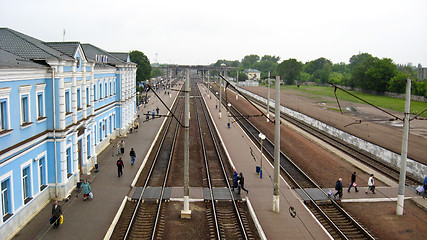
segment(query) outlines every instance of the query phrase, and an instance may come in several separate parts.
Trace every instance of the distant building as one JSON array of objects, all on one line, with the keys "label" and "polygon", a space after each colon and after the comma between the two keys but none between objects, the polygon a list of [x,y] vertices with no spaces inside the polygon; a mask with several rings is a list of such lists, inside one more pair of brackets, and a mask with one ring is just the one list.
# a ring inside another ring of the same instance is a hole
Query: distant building
[{"label": "distant building", "polygon": [[257,81],[259,81],[261,77],[261,72],[259,70],[253,69],[245,69],[243,72],[248,76],[248,80]]},{"label": "distant building", "polygon": [[78,42],[45,42],[7,28],[0,28],[0,174],[1,192],[0,203],[1,207],[0,230],[4,236],[10,236],[34,214],[50,200],[66,198],[76,186],[81,174],[87,174],[97,164],[97,154],[109,145],[110,140],[126,133],[134,121],[136,113],[135,95],[136,73],[136,64],[129,62],[129,53],[110,53],[90,44],[82,44]]},{"label": "distant building", "polygon": [[421,64],[418,64],[417,73],[418,82],[419,81],[423,81],[427,80],[427,68],[423,68]]}]

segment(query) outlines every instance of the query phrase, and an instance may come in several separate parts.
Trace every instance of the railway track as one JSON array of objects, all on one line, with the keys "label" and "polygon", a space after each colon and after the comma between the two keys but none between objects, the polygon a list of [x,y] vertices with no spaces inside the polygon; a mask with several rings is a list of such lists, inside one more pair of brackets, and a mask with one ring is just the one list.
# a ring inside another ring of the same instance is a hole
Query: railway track
[{"label": "railway track", "polygon": [[[196,84],[192,86],[192,115],[197,120],[199,128],[198,130],[203,151],[206,169],[201,171],[205,174],[203,186],[210,190],[211,200],[205,201],[207,222],[206,231],[210,239],[259,239],[245,202],[233,198],[229,200],[217,200],[215,194],[219,191],[227,191],[232,195],[229,182],[233,180],[227,176],[227,169],[230,173],[230,166],[221,162],[226,154],[219,144],[219,138],[213,130],[207,110]],[[173,118],[169,118],[165,125],[159,145],[150,168],[146,174],[146,179],[142,187],[142,191],[137,201],[128,203],[131,214],[122,215],[121,224],[115,231],[118,239],[159,239],[170,238],[170,233],[165,230],[170,230],[168,209],[169,203],[164,200],[163,195],[166,186],[171,187],[170,183],[173,175],[180,171],[171,165],[173,155],[179,155],[180,148],[175,147],[181,136],[178,132],[180,127],[178,122]],[[174,113],[180,111],[179,115],[183,114],[184,97],[179,97],[173,108]],[[161,190],[160,197],[150,197],[154,189]]]},{"label": "railway track", "polygon": [[214,193],[216,188],[228,192],[232,200],[213,201],[213,200],[206,202],[207,216],[209,224],[210,234],[210,239],[258,239],[256,234],[253,233],[248,216],[248,213],[243,210],[243,203],[235,199],[230,187],[230,178],[229,178],[220,153],[219,141],[214,131],[204,103],[197,85],[193,85],[193,89],[197,87],[197,94],[195,108],[202,147],[203,157],[205,164],[206,172],[203,183],[209,190],[210,198],[214,200]]},{"label": "railway track", "polygon": [[[134,210],[131,216],[126,219],[121,231],[119,233],[119,239],[154,239],[160,238],[164,230],[164,219],[163,197],[165,186],[168,176],[169,168],[176,138],[179,124],[177,120],[172,117],[168,119],[167,127],[163,134],[160,145],[157,151],[149,172]],[[148,199],[143,200],[144,193],[154,187],[161,188],[161,191],[159,199],[153,197],[152,201],[146,200]],[[182,115],[183,111],[182,107],[183,99],[180,97],[174,107],[174,112],[180,111],[179,115]]]},{"label": "railway track", "polygon": [[[400,169],[385,162],[378,157],[362,149],[358,148],[353,145],[343,141],[342,140],[327,133],[313,126],[293,117],[281,112],[281,118],[291,123],[301,129],[313,135],[323,141],[329,144],[346,153],[355,159],[376,170],[389,177],[397,182],[399,182]],[[411,186],[423,184],[417,178],[410,173],[407,173],[406,178],[406,185],[411,185]],[[267,105],[263,102],[249,96],[246,96],[265,109]],[[270,107],[274,112],[274,107]]]},{"label": "railway track", "polygon": [[[327,230],[335,239],[375,239],[372,235],[354,219],[332,199],[325,201],[316,201],[312,199],[305,189],[308,188],[317,188],[327,196],[327,194],[321,189],[319,185],[308,176],[281,151],[280,152],[280,160],[281,174],[292,188],[296,189],[300,189],[308,195],[309,200],[305,202],[308,207]],[[248,118],[244,116],[232,105],[229,110],[236,121],[254,142],[259,142],[258,136],[259,132],[257,128],[250,122]],[[270,161],[273,161],[274,157],[274,144],[267,138],[264,140],[262,152],[267,156]],[[224,98],[221,101],[226,102]]]}]

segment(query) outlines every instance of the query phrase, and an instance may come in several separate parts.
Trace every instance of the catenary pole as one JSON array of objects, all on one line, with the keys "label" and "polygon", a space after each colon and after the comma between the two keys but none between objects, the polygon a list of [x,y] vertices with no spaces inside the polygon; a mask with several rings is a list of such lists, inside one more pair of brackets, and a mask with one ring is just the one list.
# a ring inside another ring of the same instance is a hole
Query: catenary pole
[{"label": "catenary pole", "polygon": [[397,204],[396,215],[403,215],[404,199],[405,188],[406,176],[406,165],[408,144],[409,126],[410,103],[411,83],[411,79],[407,79],[406,88],[406,95],[404,115],[404,125],[402,139],[401,154],[400,173],[399,180],[398,197]]},{"label": "catenary pole", "polygon": [[190,78],[189,69],[186,69],[185,93],[185,98],[184,119],[185,132],[184,149],[184,208],[181,212],[181,218],[191,218],[191,211],[189,207],[189,121],[190,101],[190,97],[189,92],[190,88],[189,86]]},{"label": "catenary pole", "polygon": [[[221,119],[221,115],[222,101],[221,102],[222,98],[222,79],[220,76],[219,81],[220,81],[219,88],[219,119]],[[224,71],[224,78],[225,76],[225,69]]]},{"label": "catenary pole", "polygon": [[275,143],[274,152],[274,181],[273,188],[274,186],[273,197],[273,212],[279,213],[279,176],[280,170],[279,166],[280,160],[280,76],[276,76],[275,85],[275,130],[274,145]]},{"label": "catenary pole", "polygon": [[270,110],[269,111],[270,105],[270,70],[268,73],[268,86],[267,101],[267,117],[266,121],[269,122]]}]

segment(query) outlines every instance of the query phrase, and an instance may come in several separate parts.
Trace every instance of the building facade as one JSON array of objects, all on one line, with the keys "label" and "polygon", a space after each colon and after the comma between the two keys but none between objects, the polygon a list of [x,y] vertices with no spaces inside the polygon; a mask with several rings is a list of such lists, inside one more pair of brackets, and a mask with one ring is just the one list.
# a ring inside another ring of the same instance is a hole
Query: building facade
[{"label": "building facade", "polygon": [[97,164],[97,153],[101,152],[108,145],[110,140],[125,134],[134,121],[136,113],[135,96],[136,64],[130,62],[128,53],[110,53],[90,44],[82,44],[78,42],[44,42],[7,28],[0,28],[0,185],[1,195],[0,202],[1,208],[0,231],[7,236],[14,234],[21,225],[26,223],[30,217],[53,199],[62,199],[67,197],[76,186],[81,174],[89,174],[91,169]]}]

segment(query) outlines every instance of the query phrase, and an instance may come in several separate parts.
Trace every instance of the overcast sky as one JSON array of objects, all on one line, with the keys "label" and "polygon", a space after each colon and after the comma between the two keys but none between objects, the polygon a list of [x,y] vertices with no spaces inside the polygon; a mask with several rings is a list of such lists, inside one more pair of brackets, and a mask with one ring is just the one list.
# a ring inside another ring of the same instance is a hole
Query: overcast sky
[{"label": "overcast sky", "polygon": [[421,0],[288,0],[217,0],[213,1],[195,0],[116,0],[0,0],[0,27],[7,27],[45,41],[63,41],[63,29],[66,30],[65,41],[76,41],[93,44],[105,50],[127,52],[131,50],[138,50],[144,52],[152,63],[156,61],[163,63],[188,64],[210,64],[219,59],[240,60],[246,55],[255,54],[262,56],[266,54],[280,56],[282,61],[293,57],[303,62],[325,57],[335,63],[348,62],[351,56],[360,52],[366,52],[380,58],[391,58],[396,63],[416,65],[420,63],[427,68],[427,0]]}]

